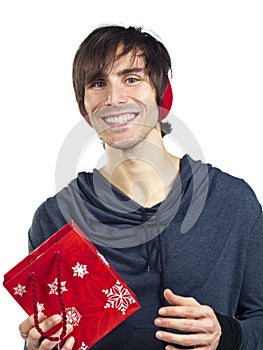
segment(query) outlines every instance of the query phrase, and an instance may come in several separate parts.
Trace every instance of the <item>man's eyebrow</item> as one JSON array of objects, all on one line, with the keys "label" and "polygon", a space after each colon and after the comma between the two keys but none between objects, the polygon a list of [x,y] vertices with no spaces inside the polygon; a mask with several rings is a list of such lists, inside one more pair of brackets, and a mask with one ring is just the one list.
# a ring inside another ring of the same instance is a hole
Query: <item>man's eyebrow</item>
[{"label": "man's eyebrow", "polygon": [[117,73],[119,77],[120,76],[134,73],[145,73],[145,68],[135,67],[130,67],[132,68],[127,68],[122,70]]}]

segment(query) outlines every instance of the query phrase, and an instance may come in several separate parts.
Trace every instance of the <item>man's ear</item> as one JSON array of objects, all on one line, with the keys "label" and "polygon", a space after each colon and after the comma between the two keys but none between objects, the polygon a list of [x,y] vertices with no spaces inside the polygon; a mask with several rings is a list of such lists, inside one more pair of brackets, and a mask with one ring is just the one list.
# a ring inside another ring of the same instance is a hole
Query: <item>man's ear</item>
[{"label": "man's ear", "polygon": [[169,113],[172,105],[173,99],[173,94],[172,89],[169,78],[167,76],[167,81],[168,81],[166,89],[162,97],[161,106],[160,104],[159,111],[159,116],[158,121],[161,122]]}]

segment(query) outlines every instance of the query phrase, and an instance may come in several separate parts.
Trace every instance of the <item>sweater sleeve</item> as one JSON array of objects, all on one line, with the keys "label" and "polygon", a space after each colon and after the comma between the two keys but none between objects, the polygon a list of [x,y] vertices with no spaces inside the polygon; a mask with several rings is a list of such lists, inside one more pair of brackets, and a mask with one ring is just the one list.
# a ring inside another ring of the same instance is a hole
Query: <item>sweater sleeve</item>
[{"label": "sweater sleeve", "polygon": [[247,256],[242,287],[241,290],[240,301],[238,307],[238,313],[236,318],[241,327],[242,333],[242,341],[240,350],[244,350],[251,349],[256,350],[263,349],[263,216],[261,211],[257,221],[250,233],[249,241],[246,254]]}]

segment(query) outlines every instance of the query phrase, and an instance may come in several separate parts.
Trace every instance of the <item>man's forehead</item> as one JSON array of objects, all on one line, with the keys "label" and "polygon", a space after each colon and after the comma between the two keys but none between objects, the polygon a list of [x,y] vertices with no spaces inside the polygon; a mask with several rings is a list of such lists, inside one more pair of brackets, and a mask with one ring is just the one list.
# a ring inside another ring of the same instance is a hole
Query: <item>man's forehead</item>
[{"label": "man's forehead", "polygon": [[113,70],[118,69],[125,69],[138,68],[142,70],[142,72],[145,68],[145,58],[144,54],[142,50],[130,51],[127,53],[123,54],[123,50],[122,52],[121,49],[117,49],[114,59],[108,67],[107,72],[108,73]]},{"label": "man's forehead", "polygon": [[115,51],[110,51],[99,60],[94,60],[88,67],[87,65],[85,84],[88,84],[96,80],[96,79],[105,77],[113,73],[119,75],[127,74],[128,71],[134,71],[139,69],[144,74],[146,74],[146,65],[144,52],[140,49],[134,48],[126,52],[124,46],[119,45]]}]

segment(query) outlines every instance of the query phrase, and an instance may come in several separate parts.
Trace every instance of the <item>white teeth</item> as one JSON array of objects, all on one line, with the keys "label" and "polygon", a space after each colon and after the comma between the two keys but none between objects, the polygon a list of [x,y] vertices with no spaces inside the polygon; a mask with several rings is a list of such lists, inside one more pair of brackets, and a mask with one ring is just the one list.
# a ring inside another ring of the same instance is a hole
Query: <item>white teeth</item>
[{"label": "white teeth", "polygon": [[110,124],[121,124],[125,123],[130,120],[134,118],[136,116],[133,114],[123,114],[125,115],[111,117],[105,118],[105,121]]}]

